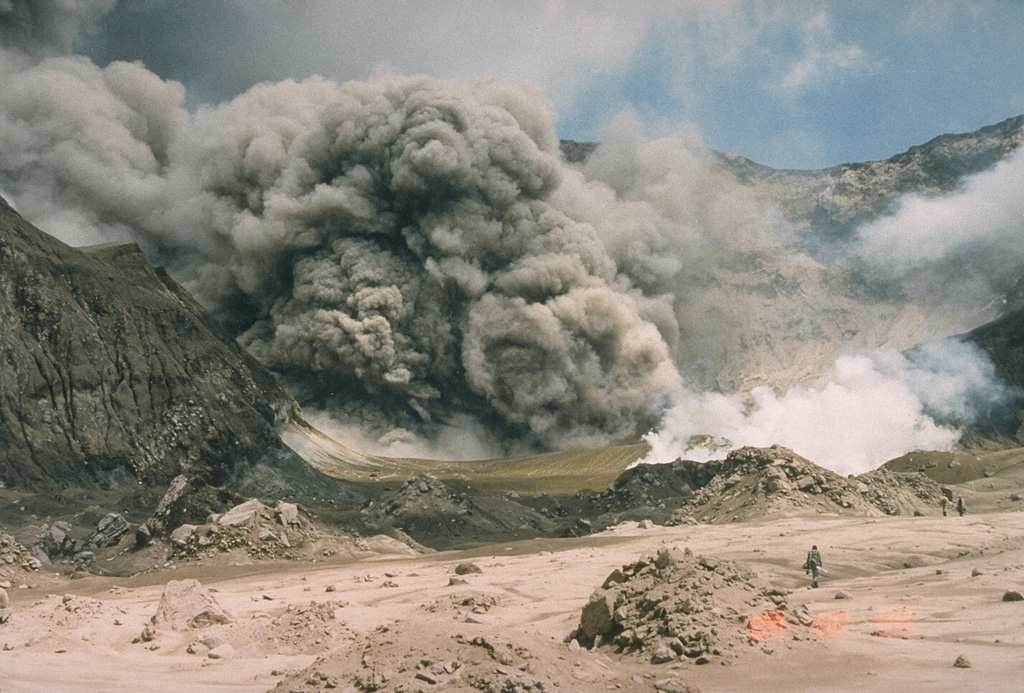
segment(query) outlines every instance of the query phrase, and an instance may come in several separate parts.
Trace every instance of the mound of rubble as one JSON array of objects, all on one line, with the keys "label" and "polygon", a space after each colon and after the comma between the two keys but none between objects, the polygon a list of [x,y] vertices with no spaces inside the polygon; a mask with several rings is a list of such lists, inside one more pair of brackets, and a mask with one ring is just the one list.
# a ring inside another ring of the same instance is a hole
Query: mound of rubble
[{"label": "mound of rubble", "polygon": [[856,477],[866,488],[862,488],[861,493],[868,501],[888,515],[907,515],[935,513],[938,507],[936,500],[944,491],[937,482],[923,473],[915,472],[900,472],[882,467]]},{"label": "mound of rubble", "polygon": [[673,511],[688,500],[696,490],[705,484],[713,477],[704,466],[678,460],[669,464],[641,464],[626,470],[597,495],[585,490],[576,494],[576,501],[584,501],[579,511],[586,515],[595,530],[629,520],[640,521],[648,519],[661,524],[669,522]]},{"label": "mound of rubble", "polygon": [[[121,635],[109,631],[108,624],[120,625],[128,620],[128,615],[123,608],[95,598],[69,594],[49,594],[40,600],[11,614],[3,633],[3,649],[8,650],[37,647],[44,647],[49,650],[64,648],[69,643],[90,642],[98,644],[112,645]],[[29,624],[45,624],[44,628],[28,627]]]},{"label": "mound of rubble", "polygon": [[203,524],[184,523],[172,530],[169,535],[172,556],[178,559],[197,558],[240,550],[254,560],[267,559],[290,559],[295,557],[292,551],[314,542],[319,536],[308,518],[301,513],[297,505],[280,501],[273,507],[266,506],[259,499],[251,499],[220,514],[211,514]]},{"label": "mound of rubble", "polygon": [[919,473],[900,473],[880,470],[856,477],[845,477],[825,469],[781,446],[766,448],[745,447],[730,453],[725,460],[700,463],[686,461],[676,462],[679,472],[692,478],[696,489],[673,514],[670,524],[680,524],[697,520],[703,522],[726,522],[770,516],[801,513],[848,514],[867,516],[934,513],[941,490],[938,484]]},{"label": "mound of rubble", "polygon": [[340,640],[355,639],[338,614],[345,606],[345,602],[338,600],[318,602],[314,600],[304,604],[288,604],[272,616],[271,621],[259,624],[252,635],[253,643],[268,653],[281,654],[318,654],[334,646]]},{"label": "mound of rubble", "polygon": [[614,571],[582,610],[579,627],[566,638],[588,648],[609,647],[621,652],[637,653],[657,664],[686,660],[701,664],[734,656],[751,645],[768,647],[774,639],[811,637],[812,618],[805,605],[791,611],[787,604],[788,591],[778,589],[763,581],[753,572],[731,561],[694,555],[688,548],[683,550],[674,547],[661,549],[656,556],[644,558]]},{"label": "mound of rubble", "polygon": [[510,638],[482,625],[464,624],[465,630],[425,637],[421,631],[414,632],[397,623],[382,626],[360,636],[347,647],[341,647],[319,656],[307,668],[284,676],[273,690],[282,692],[325,693],[337,690],[351,693],[449,691],[479,691],[483,693],[540,693],[558,691],[637,690],[639,678],[630,681],[588,654],[523,640],[513,634]]}]

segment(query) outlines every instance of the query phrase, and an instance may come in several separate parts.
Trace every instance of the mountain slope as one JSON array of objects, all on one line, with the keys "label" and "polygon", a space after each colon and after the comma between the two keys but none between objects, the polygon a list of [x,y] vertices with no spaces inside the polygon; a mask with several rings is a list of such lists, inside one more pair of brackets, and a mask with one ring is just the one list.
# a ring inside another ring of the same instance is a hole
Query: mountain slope
[{"label": "mountain slope", "polygon": [[902,195],[909,193],[938,193],[953,190],[964,177],[986,170],[1017,149],[1024,140],[1024,115],[1020,115],[969,133],[941,135],[885,160],[842,164],[827,169],[812,171],[776,170],[734,155],[719,156],[740,179],[754,187],[761,195],[778,203],[787,219],[797,224],[833,238],[846,237],[859,225],[891,211],[892,205]]},{"label": "mountain slope", "polygon": [[164,273],[151,267],[133,244],[98,247],[87,251],[73,249],[30,225],[0,198],[0,386],[0,482],[31,489],[59,486],[116,486],[139,479],[151,483],[163,483],[179,473],[189,473],[216,484],[250,485],[276,467],[289,466],[300,484],[306,467],[278,438],[274,423],[293,417],[296,404],[259,365],[234,342],[226,340],[196,302]]},{"label": "mountain slope", "polygon": [[1018,309],[972,331],[966,336],[987,353],[999,376],[1014,392],[1011,406],[993,413],[979,425],[968,429],[963,442],[966,447],[997,448],[1024,446],[1024,365],[1024,309]]}]

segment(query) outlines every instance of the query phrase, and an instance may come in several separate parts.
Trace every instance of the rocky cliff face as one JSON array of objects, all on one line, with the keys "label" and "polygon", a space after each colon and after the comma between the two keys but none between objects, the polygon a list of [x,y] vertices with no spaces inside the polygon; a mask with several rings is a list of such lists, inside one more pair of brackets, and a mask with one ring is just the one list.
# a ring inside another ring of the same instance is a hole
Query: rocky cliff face
[{"label": "rocky cliff face", "polygon": [[182,472],[213,482],[244,486],[267,482],[267,471],[287,466],[300,471],[305,465],[278,439],[274,424],[294,416],[295,403],[260,366],[208,319],[199,305],[161,270],[151,268],[135,245],[102,246],[84,251],[70,248],[27,223],[0,198],[0,441],[0,483],[33,489],[55,486],[116,486],[128,482],[162,483]]}]

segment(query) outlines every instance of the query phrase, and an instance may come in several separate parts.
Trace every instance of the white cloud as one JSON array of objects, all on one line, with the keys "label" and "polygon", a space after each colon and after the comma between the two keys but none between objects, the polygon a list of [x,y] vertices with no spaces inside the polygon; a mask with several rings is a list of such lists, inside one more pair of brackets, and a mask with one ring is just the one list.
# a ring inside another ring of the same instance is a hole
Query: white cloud
[{"label": "white cloud", "polygon": [[808,89],[812,89],[826,82],[875,67],[876,62],[861,48],[856,44],[837,41],[832,28],[832,23],[826,12],[819,10],[803,27],[803,53],[788,69],[778,83],[782,93],[789,97],[793,97]]}]

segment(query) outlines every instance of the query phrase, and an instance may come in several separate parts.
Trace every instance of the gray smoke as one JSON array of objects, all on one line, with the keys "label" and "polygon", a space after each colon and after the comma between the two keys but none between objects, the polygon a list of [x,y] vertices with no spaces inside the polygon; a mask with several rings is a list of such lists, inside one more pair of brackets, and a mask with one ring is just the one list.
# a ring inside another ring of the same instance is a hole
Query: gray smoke
[{"label": "gray smoke", "polygon": [[[0,54],[0,192],[27,218],[74,245],[131,238],[197,295],[258,359],[285,376],[306,403],[379,441],[378,453],[425,435],[476,457],[481,449],[524,450],[629,442],[659,425],[669,405],[702,403],[735,391],[741,420],[753,398],[800,405],[800,385],[792,398],[761,386],[786,387],[825,372],[842,379],[842,350],[852,346],[904,348],[918,342],[923,330],[962,326],[966,309],[937,315],[891,298],[867,296],[853,271],[814,260],[773,205],[736,180],[694,132],[655,140],[643,136],[627,113],[606,132],[604,143],[580,170],[560,158],[550,103],[530,86],[484,79],[469,84],[381,73],[366,81],[339,83],[319,78],[259,85],[223,105],[186,111],[184,89],[137,64],[115,62],[102,69],[80,56],[40,57],[13,41]],[[909,411],[927,410],[913,389]],[[874,370],[899,384],[898,370]],[[669,415],[662,432],[669,441],[674,419]],[[477,431],[470,445],[457,431]],[[758,427],[750,417],[732,427]]]},{"label": "gray smoke", "polygon": [[117,5],[117,0],[0,0],[0,45],[20,50],[36,56],[49,53],[69,54],[83,31],[112,10]]}]

